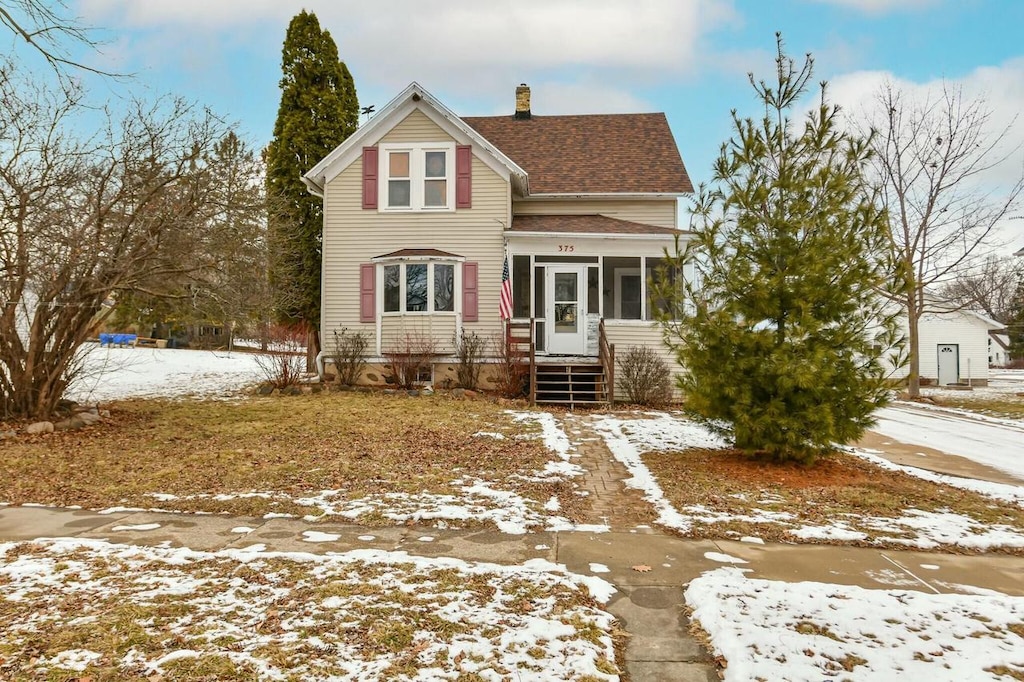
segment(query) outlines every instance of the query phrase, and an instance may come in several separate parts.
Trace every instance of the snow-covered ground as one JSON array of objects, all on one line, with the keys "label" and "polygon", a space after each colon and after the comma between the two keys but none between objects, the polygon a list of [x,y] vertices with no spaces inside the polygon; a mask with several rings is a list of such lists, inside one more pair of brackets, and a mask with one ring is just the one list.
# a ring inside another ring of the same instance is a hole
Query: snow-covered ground
[{"label": "snow-covered ground", "polygon": [[745,578],[742,569],[722,568],[705,574],[690,583],[685,596],[695,619],[710,636],[715,653],[726,659],[725,680],[731,682],[755,680],[912,680],[947,681],[1020,679],[1024,672],[1024,597],[936,594],[897,590],[876,590],[811,582],[789,583]]},{"label": "snow-covered ground", "polygon": [[413,557],[404,553],[361,550],[333,555],[267,552],[259,545],[213,553],[180,548],[124,546],[96,540],[60,539],[21,543],[0,543],[0,574],[6,623],[0,628],[1,668],[19,679],[90,679],[99,671],[140,679],[193,678],[178,666],[193,666],[194,678],[289,680],[475,679],[618,680],[612,637],[613,617],[590,603],[588,595],[603,604],[616,590],[601,578],[571,574],[562,566],[539,560],[516,566],[464,562],[458,559]]},{"label": "snow-covered ground", "polygon": [[[625,484],[643,491],[645,498],[657,509],[659,524],[685,532],[691,531],[695,524],[738,522],[779,525],[793,540],[867,541],[931,550],[943,544],[982,550],[997,547],[1024,548],[1024,529],[980,521],[951,510],[928,511],[909,508],[897,517],[871,517],[862,515],[832,518],[825,523],[809,524],[801,520],[799,513],[783,499],[763,494],[752,511],[741,514],[727,513],[699,505],[690,505],[677,509],[670,502],[655,477],[643,462],[642,455],[648,452],[680,451],[689,448],[722,448],[727,446],[720,438],[680,416],[663,413],[650,413],[634,418],[595,416],[594,425],[617,460],[632,474]],[[1021,503],[1024,499],[1024,488],[967,480],[960,487],[1006,501]],[[936,482],[957,485],[959,480],[907,467],[898,467],[903,471]],[[877,462],[873,452],[856,453]]]},{"label": "snow-covered ground", "polygon": [[945,410],[925,410],[914,407],[901,405],[877,410],[878,423],[871,430],[901,442],[925,446],[944,452],[964,457],[1024,479],[1024,423],[988,418],[981,416],[968,417]]},{"label": "snow-covered ground", "polygon": [[84,370],[69,392],[67,397],[80,402],[94,402],[136,397],[215,397],[233,395],[247,386],[257,383],[261,377],[257,362],[257,355],[252,353],[174,349],[103,347],[91,344],[84,347]]},{"label": "snow-covered ground", "polygon": [[996,369],[991,369],[988,374],[988,386],[974,386],[969,392],[936,386],[921,386],[921,395],[927,397],[959,399],[987,399],[1017,401],[1024,402],[1024,398],[1016,394],[1024,391],[1024,370]]}]

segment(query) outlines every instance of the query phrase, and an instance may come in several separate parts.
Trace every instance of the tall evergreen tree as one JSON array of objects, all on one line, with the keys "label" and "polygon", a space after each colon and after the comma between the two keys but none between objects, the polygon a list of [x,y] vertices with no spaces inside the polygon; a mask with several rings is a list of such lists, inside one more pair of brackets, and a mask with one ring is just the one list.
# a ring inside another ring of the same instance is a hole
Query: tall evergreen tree
[{"label": "tall evergreen tree", "polygon": [[[887,381],[880,357],[899,345],[895,316],[888,315],[875,291],[886,282],[883,246],[887,227],[885,214],[859,171],[869,153],[868,141],[847,135],[837,127],[837,108],[827,102],[822,84],[821,99],[800,125],[789,117],[813,75],[810,55],[799,70],[785,54],[778,36],[777,83],[749,80],[765,110],[762,119],[742,119],[733,111],[735,136],[723,145],[714,167],[715,190],[702,189],[693,212],[695,239],[681,254],[678,248],[652,286],[654,297],[668,303],[661,316],[665,338],[685,370],[679,381],[689,412],[732,439],[737,449],[774,460],[810,462],[839,444],[856,440],[871,422],[871,413],[886,402]],[[681,271],[687,261],[694,264],[694,281],[678,288],[669,273]]]},{"label": "tall evergreen tree", "polygon": [[275,123],[273,139],[267,149],[267,194],[272,207],[270,218],[272,242],[275,252],[272,279],[277,296],[276,308],[281,322],[304,323],[310,331],[309,364],[319,350],[318,328],[320,319],[322,207],[320,200],[310,195],[301,180],[302,175],[357,129],[359,110],[354,81],[346,66],[339,58],[337,47],[327,30],[322,30],[315,15],[304,10],[292,19],[287,30],[282,55],[281,101]]}]

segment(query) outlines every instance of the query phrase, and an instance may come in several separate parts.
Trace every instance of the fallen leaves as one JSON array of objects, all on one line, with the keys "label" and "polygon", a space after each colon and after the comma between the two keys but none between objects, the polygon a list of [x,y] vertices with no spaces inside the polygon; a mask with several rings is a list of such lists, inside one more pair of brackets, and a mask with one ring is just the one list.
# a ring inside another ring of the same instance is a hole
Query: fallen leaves
[{"label": "fallen leaves", "polygon": [[639,564],[631,567],[633,571],[641,573],[646,573],[652,570],[651,566],[643,564]]}]

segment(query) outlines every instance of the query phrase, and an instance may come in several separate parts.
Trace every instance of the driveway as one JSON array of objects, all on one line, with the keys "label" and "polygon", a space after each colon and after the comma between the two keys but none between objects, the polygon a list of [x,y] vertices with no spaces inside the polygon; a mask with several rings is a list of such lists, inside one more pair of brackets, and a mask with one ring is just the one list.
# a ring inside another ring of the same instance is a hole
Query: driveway
[{"label": "driveway", "polygon": [[879,422],[870,430],[899,442],[923,447],[968,459],[1003,472],[1024,482],[1024,423],[968,415],[948,410],[922,408],[905,404],[899,404],[879,410],[876,414]]}]

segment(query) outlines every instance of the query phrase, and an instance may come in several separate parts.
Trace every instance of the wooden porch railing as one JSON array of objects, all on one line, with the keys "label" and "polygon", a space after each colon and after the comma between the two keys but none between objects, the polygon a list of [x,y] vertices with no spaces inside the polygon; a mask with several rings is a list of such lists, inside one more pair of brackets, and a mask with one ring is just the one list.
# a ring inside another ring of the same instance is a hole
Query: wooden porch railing
[{"label": "wooden porch railing", "polygon": [[606,386],[606,393],[607,401],[611,406],[614,402],[615,372],[615,345],[608,343],[605,326],[605,321],[601,319],[598,326],[599,334],[599,360],[603,369]]},{"label": "wooden porch railing", "polygon": [[[529,402],[531,406],[536,404],[537,384],[536,351],[535,333],[536,325],[535,318],[531,318],[529,323],[506,320],[505,325],[505,334],[506,354],[509,359],[520,357],[522,362],[528,366],[528,376],[529,380],[528,395]],[[528,328],[528,335],[523,337],[522,332]],[[512,330],[520,330],[518,335]]]}]

